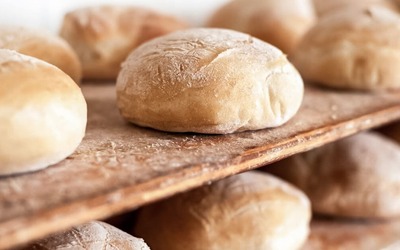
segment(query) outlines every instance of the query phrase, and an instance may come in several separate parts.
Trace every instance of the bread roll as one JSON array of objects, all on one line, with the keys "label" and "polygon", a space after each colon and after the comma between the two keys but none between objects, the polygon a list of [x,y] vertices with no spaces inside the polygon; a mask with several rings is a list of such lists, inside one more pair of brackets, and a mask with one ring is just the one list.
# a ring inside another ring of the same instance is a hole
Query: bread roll
[{"label": "bread roll", "polygon": [[319,17],[322,17],[330,14],[337,11],[342,11],[347,8],[363,8],[367,7],[371,5],[380,5],[388,7],[388,8],[397,9],[395,5],[392,1],[388,0],[387,1],[383,0],[313,0],[314,2],[316,11]]},{"label": "bread roll", "polygon": [[182,21],[170,16],[165,15],[153,11],[140,8],[125,6],[99,6],[80,9],[67,13],[64,19],[61,29],[60,34],[70,43],[77,53],[82,63],[83,69],[83,75],[85,79],[95,79],[99,80],[112,79],[116,78],[120,69],[120,65],[130,52],[139,45],[144,42],[154,38],[177,30],[186,28],[187,24]]},{"label": "bread roll", "polygon": [[381,6],[375,5],[367,8],[350,9],[332,14],[322,19],[307,33],[297,49],[292,60],[304,78],[319,84],[337,88],[367,90],[395,89],[400,87],[400,47],[400,17],[398,13]]},{"label": "bread roll", "polygon": [[[310,235],[305,245],[300,250],[379,250],[377,249],[386,250],[399,250],[400,220],[388,221],[371,221],[349,220],[340,220],[318,219],[312,221]],[[397,242],[397,248],[392,248],[396,246]]]},{"label": "bread roll", "polygon": [[82,71],[80,62],[76,54],[66,41],[59,37],[53,35],[44,31],[21,27],[0,25],[0,49],[11,49],[23,54],[38,58],[56,66],[62,70],[72,78],[77,83],[79,83],[81,79]]},{"label": "bread roll", "polygon": [[11,50],[0,49],[0,132],[1,136],[0,145],[0,175],[18,173],[37,170],[59,162],[71,154],[80,143],[85,133],[87,108],[85,100],[80,89],[72,79],[58,68],[41,60],[20,54]]},{"label": "bread roll", "polygon": [[151,250],[142,239],[134,237],[106,223],[97,221],[93,221],[82,225],[76,226],[69,230],[49,236],[30,245],[21,249],[22,250],[98,250],[102,249],[111,250],[117,249],[126,250]]},{"label": "bread roll", "polygon": [[123,117],[136,124],[157,129],[176,132],[229,133],[238,131],[251,130],[280,126],[294,116],[300,106],[303,95],[303,82],[297,71],[287,60],[281,51],[270,45],[248,35],[230,30],[204,28],[179,31],[151,41],[141,46],[132,52],[125,62],[117,80],[117,103]]},{"label": "bread roll", "polygon": [[287,159],[267,167],[266,170],[296,185],[308,195],[311,201],[314,212],[336,216],[360,218],[390,218],[400,216],[400,146],[393,141],[377,133],[365,132],[324,146],[319,148]]},{"label": "bread roll", "polygon": [[232,29],[246,33],[277,46],[285,53],[291,53],[307,30],[315,23],[316,17],[313,5],[312,0],[282,0],[278,1],[274,0],[234,0],[229,2],[217,11],[209,20],[207,26]]},{"label": "bread roll", "polygon": [[214,183],[151,205],[143,208],[139,211],[135,233],[144,238],[152,250],[219,250],[223,249],[236,250],[275,249],[279,250],[283,249],[287,250],[298,249],[304,242],[308,235],[310,215],[310,205],[306,196],[290,185],[278,179],[266,174],[257,172],[248,172],[225,179]]}]

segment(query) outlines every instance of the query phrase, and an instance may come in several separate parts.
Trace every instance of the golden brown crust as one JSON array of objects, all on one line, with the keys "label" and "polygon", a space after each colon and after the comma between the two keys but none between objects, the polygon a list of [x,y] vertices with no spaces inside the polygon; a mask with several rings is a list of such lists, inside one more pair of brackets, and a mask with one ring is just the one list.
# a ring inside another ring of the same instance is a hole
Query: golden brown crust
[{"label": "golden brown crust", "polygon": [[384,7],[375,5],[367,8],[355,9],[350,9],[330,15],[323,19],[307,33],[297,49],[292,60],[304,78],[319,84],[340,88],[371,90],[393,89],[400,87],[400,73],[398,69],[400,64],[400,17],[398,13]]},{"label": "golden brown crust", "polygon": [[282,0],[278,1],[272,0],[234,0],[229,2],[218,10],[208,21],[207,26],[214,27],[231,29],[247,33],[251,35],[274,45],[286,53],[291,53],[307,30],[315,23],[316,19],[312,2],[311,0]]},{"label": "golden brown crust", "polygon": [[152,250],[178,250],[189,249],[193,250],[248,249],[298,249],[304,242],[308,234],[310,215],[310,207],[308,199],[299,191],[282,181],[266,174],[255,172],[248,172],[231,177],[197,189],[145,207],[139,212],[136,230],[137,235],[144,237]]},{"label": "golden brown crust", "polygon": [[3,137],[0,141],[0,174],[13,174],[41,169],[61,161],[73,152],[79,144],[84,136],[86,124],[86,103],[80,89],[74,81],[63,72],[56,67],[36,58],[26,56],[10,50],[0,49],[0,133]]},{"label": "golden brown crust", "polygon": [[151,250],[142,239],[134,237],[106,223],[97,221],[91,222],[76,226],[69,230],[59,233],[51,235],[19,250],[84,250],[106,249],[147,250]]},{"label": "golden brown crust", "polygon": [[121,63],[132,50],[144,42],[154,38],[177,30],[186,28],[187,24],[182,21],[170,16],[165,15],[149,10],[135,7],[123,6],[99,6],[80,9],[67,13],[64,19],[60,33],[71,45],[77,53],[82,63],[83,69],[83,75],[85,79],[115,79],[119,72]]},{"label": "golden brown crust", "polygon": [[220,29],[191,29],[174,33],[151,41],[139,47],[126,60],[117,81],[117,103],[123,117],[136,124],[173,132],[228,133],[239,131],[260,129],[268,127],[275,127],[281,125],[294,116],[300,106],[303,95],[303,81],[296,70],[279,50],[259,40],[239,32]]},{"label": "golden brown crust", "polygon": [[76,83],[80,83],[82,72],[80,61],[75,53],[68,43],[61,38],[42,31],[21,27],[0,25],[0,49],[10,49],[26,55],[38,58],[56,66],[70,76]]},{"label": "golden brown crust", "polygon": [[288,158],[271,166],[267,166],[266,170],[296,185],[307,194],[312,203],[313,211],[318,213],[339,216],[362,218],[390,218],[400,216],[400,146],[393,141],[377,133],[366,132],[338,141],[308,152]]}]

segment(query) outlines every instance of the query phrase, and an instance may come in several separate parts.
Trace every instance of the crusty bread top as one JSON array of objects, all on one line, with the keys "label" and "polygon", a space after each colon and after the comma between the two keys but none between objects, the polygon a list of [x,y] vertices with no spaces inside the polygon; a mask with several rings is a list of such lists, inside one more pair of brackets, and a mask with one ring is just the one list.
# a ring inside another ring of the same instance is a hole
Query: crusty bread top
[{"label": "crusty bread top", "polygon": [[206,26],[232,29],[246,33],[272,44],[280,49],[285,53],[290,54],[296,46],[304,34],[316,21],[316,17],[312,0],[233,0],[224,5],[211,16]]},{"label": "crusty bread top", "polygon": [[340,41],[345,42],[350,42],[354,44],[370,44],[376,46],[376,50],[381,49],[400,48],[400,43],[398,42],[400,39],[400,15],[396,12],[390,9],[377,5],[372,5],[362,8],[350,8],[340,12],[337,12],[322,19],[313,27],[302,42],[302,45],[310,47],[319,46],[328,47]]},{"label": "crusty bread top", "polygon": [[44,239],[38,241],[22,249],[41,250],[98,250],[102,249],[113,250],[151,250],[142,239],[136,238],[106,223],[97,221],[93,221],[82,225],[76,226],[69,230],[52,235]]},{"label": "crusty bread top", "polygon": [[319,17],[322,17],[328,15],[337,11],[342,11],[347,8],[362,8],[367,7],[370,5],[379,5],[394,9],[396,9],[396,7],[392,0],[387,0],[313,0],[314,2],[315,8]]},{"label": "crusty bread top", "polygon": [[97,79],[115,79],[119,72],[121,63],[133,49],[146,41],[165,34],[189,27],[185,22],[174,17],[143,8],[130,6],[117,6],[105,5],[103,6],[93,6],[74,10],[66,14],[61,28],[60,35],[68,41],[77,53],[82,63],[84,78]]},{"label": "crusty bread top", "polygon": [[342,11],[333,13],[320,20],[304,37],[291,59],[305,79],[320,84],[338,88],[369,90],[375,91],[400,88],[400,74],[398,70],[400,63],[400,14],[381,5],[371,5],[363,8],[347,8]]},{"label": "crusty bread top", "polygon": [[45,31],[22,27],[16,26],[12,26],[0,25],[0,48],[14,50],[20,53],[40,59],[56,66],[70,76],[76,83],[80,83],[82,71],[80,62],[77,56],[69,44],[60,37],[50,34]]},{"label": "crusty bread top", "polygon": [[117,80],[118,107],[125,118],[137,124],[163,130],[180,132],[225,133],[279,126],[292,118],[299,108],[303,97],[303,82],[297,71],[288,61],[285,55],[275,47],[244,33],[223,29],[199,28],[175,32],[148,42],[133,51],[124,63]]}]

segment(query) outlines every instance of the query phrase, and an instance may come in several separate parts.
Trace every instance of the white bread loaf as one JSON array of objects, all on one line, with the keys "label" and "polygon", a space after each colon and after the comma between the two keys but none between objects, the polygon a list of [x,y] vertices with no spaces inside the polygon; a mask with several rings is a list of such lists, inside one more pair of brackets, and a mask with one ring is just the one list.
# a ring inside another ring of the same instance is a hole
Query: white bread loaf
[{"label": "white bread loaf", "polygon": [[67,75],[56,67],[41,60],[20,54],[11,50],[0,49],[0,133],[2,137],[0,141],[0,175],[18,173],[37,170],[59,162],[74,152],[84,136],[87,119],[87,109],[85,100],[79,86]]},{"label": "white bread loaf", "polygon": [[144,44],[132,52],[125,62],[117,80],[117,102],[119,110],[124,118],[138,125],[167,131],[180,132],[220,133],[224,134],[238,131],[253,130],[280,126],[286,122],[295,115],[299,108],[303,97],[303,82],[297,71],[288,61],[285,55],[281,51],[266,43],[243,33],[229,30],[200,28],[180,31],[158,38]]}]

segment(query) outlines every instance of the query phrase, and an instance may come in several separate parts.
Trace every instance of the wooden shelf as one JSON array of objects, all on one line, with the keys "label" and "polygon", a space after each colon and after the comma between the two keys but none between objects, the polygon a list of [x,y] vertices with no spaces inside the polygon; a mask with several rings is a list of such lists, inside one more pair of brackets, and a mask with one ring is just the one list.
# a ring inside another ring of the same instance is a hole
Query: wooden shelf
[{"label": "wooden shelf", "polygon": [[46,235],[86,221],[108,217],[204,184],[231,175],[267,164],[296,153],[302,152],[360,131],[381,125],[400,118],[400,93],[379,94],[349,93],[311,87],[306,88],[305,100],[297,116],[288,123],[278,128],[227,135],[209,135],[165,133],[128,124],[121,119],[115,105],[115,91],[112,85],[93,85],[87,84],[82,87],[89,106],[89,117],[86,137],[75,153],[64,161],[45,170],[27,174],[0,178],[0,249],[8,248]]}]

